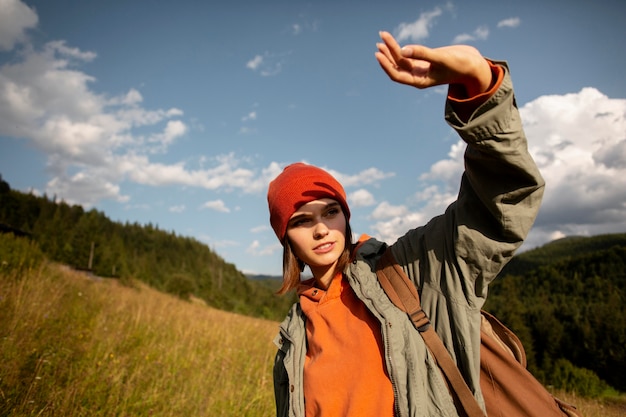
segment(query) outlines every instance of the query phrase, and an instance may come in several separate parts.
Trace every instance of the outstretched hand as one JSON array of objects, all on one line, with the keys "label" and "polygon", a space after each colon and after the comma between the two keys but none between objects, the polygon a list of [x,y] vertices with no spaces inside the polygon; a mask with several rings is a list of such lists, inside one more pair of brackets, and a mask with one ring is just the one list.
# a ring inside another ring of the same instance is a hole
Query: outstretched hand
[{"label": "outstretched hand", "polygon": [[382,68],[393,81],[422,89],[438,85],[449,84],[458,84],[464,86],[468,97],[472,97],[488,90],[492,80],[492,74],[488,63],[476,48],[465,45],[455,45],[437,48],[430,48],[420,45],[408,45],[401,48],[392,35],[387,32],[381,32],[380,35],[383,42],[377,44],[378,50],[376,57]]}]

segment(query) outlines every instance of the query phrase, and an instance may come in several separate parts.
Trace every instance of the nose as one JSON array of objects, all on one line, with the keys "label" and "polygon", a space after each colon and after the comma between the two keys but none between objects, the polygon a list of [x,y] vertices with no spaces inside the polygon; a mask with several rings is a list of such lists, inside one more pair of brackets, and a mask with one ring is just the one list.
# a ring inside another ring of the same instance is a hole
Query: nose
[{"label": "nose", "polygon": [[329,230],[327,226],[323,221],[320,221],[316,223],[314,230],[314,238],[319,239],[320,239],[328,235],[329,231]]}]

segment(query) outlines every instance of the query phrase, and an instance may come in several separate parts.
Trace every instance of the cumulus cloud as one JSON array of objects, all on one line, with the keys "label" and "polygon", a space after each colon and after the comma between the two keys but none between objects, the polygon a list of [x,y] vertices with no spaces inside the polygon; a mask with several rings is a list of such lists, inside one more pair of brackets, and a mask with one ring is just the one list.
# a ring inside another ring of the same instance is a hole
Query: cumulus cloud
[{"label": "cumulus cloud", "polygon": [[429,29],[434,25],[436,18],[443,14],[443,10],[441,7],[437,7],[432,10],[426,12],[422,12],[417,20],[413,22],[407,23],[404,22],[399,24],[394,31],[394,35],[399,43],[408,40],[414,42],[418,42],[429,37]]},{"label": "cumulus cloud", "polygon": [[626,164],[624,159],[626,146],[626,99],[611,99],[594,88],[586,88],[577,93],[556,96],[543,96],[524,106],[521,110],[532,152],[546,180],[546,193],[535,233],[547,236],[556,233],[564,235],[580,234],[591,235],[626,230]]},{"label": "cumulus cloud", "polygon": [[465,43],[470,43],[470,42],[486,40],[489,35],[489,30],[487,26],[481,26],[477,28],[471,33],[465,33],[458,35],[453,39],[452,43],[458,44]]},{"label": "cumulus cloud", "polygon": [[386,202],[381,202],[375,209],[372,213],[371,217],[374,219],[382,219],[397,218],[406,215],[408,211],[406,206],[394,206]]},{"label": "cumulus cloud", "polygon": [[327,170],[345,187],[354,187],[376,183],[395,176],[395,173],[389,172],[384,172],[377,168],[371,167],[353,175],[349,175],[335,171],[331,169]]},{"label": "cumulus cloud", "polygon": [[177,205],[169,207],[169,209],[168,210],[173,213],[181,213],[185,211],[186,207],[184,204],[182,205]]},{"label": "cumulus cloud", "polygon": [[246,116],[242,117],[242,121],[247,122],[245,121],[250,121],[258,119],[257,118],[257,112],[255,111],[250,111]]},{"label": "cumulus cloud", "polygon": [[261,256],[270,256],[278,251],[282,250],[282,245],[279,243],[274,243],[269,245],[263,246],[258,240],[254,240],[246,249],[246,253],[256,257]]},{"label": "cumulus cloud", "polygon": [[263,56],[259,55],[256,55],[255,57],[250,60],[246,63],[246,67],[252,70],[256,70],[263,62]]},{"label": "cumulus cloud", "polygon": [[[18,41],[24,42],[21,49],[14,54],[16,58],[0,67],[0,135],[27,141],[47,157],[47,169],[52,176],[43,192],[61,197],[68,202],[89,207],[104,199],[128,202],[131,198],[122,191],[121,184],[128,181],[143,185],[156,186],[174,184],[229,191],[237,189],[247,192],[258,192],[266,186],[269,175],[274,175],[277,168],[271,165],[261,172],[243,167],[244,162],[231,155],[219,155],[197,161],[200,167],[189,167],[189,161],[167,164],[155,161],[152,155],[165,153],[179,140],[185,137],[189,129],[183,118],[184,114],[179,108],[149,109],[144,105],[142,94],[134,87],[124,93],[112,96],[96,92],[91,85],[97,80],[80,68],[83,64],[97,59],[97,53],[74,47],[61,40],[55,40],[38,47],[27,43],[24,31],[36,25],[37,15],[21,3],[7,0],[0,0],[3,11],[0,15],[0,46],[15,48]],[[252,119],[256,117],[256,111],[247,116]]]},{"label": "cumulus cloud", "polygon": [[375,199],[371,192],[365,189],[360,189],[351,193],[347,196],[348,198],[349,206],[352,208],[364,207],[369,206],[375,204]]},{"label": "cumulus cloud", "polygon": [[26,40],[26,30],[36,27],[38,20],[37,14],[25,4],[18,0],[0,0],[0,10],[3,10],[0,14],[0,51],[9,51],[13,49],[15,45]]},{"label": "cumulus cloud", "polygon": [[[134,159],[155,151],[163,151],[186,132],[186,124],[180,120],[166,120],[183,115],[179,109],[149,110],[141,107],[142,95],[134,88],[122,96],[108,97],[92,90],[91,85],[95,78],[79,70],[81,63],[96,59],[96,54],[67,46],[65,42],[55,41],[45,44],[39,51],[33,47],[25,48],[20,60],[0,66],[0,135],[28,140],[47,156],[48,170],[54,175],[47,186],[47,192],[65,197],[68,201],[90,205],[101,199],[110,198],[125,202],[129,197],[121,194],[119,184],[124,175],[118,168],[127,164],[131,155]],[[134,129],[145,126],[156,128],[165,122],[161,132],[145,137],[137,133]],[[150,165],[144,158],[144,165]]]},{"label": "cumulus cloud", "polygon": [[152,152],[165,152],[172,143],[178,138],[184,136],[187,131],[187,127],[181,120],[171,120],[167,122],[163,132],[154,134],[149,137],[148,142],[157,145],[152,150]]},{"label": "cumulus cloud", "polygon": [[202,208],[205,208],[220,212],[227,213],[231,212],[230,211],[230,210],[221,199],[217,199],[219,200],[209,201],[205,202],[202,206]]},{"label": "cumulus cloud", "polygon": [[246,63],[246,67],[251,70],[257,72],[261,75],[265,77],[270,76],[274,76],[278,74],[282,71],[283,65],[283,61],[281,57],[267,52],[263,55],[257,54],[251,59]]},{"label": "cumulus cloud", "polygon": [[520,18],[516,17],[511,17],[513,18],[509,18],[499,21],[497,25],[498,28],[508,27],[509,28],[514,28],[518,27],[521,23],[521,22]]},{"label": "cumulus cloud", "polygon": [[251,233],[262,233],[270,230],[270,228],[269,226],[264,224],[265,225],[260,225],[255,227],[251,229],[250,230]]},{"label": "cumulus cloud", "polygon": [[[573,235],[592,235],[626,231],[626,100],[610,98],[593,88],[586,88],[577,93],[561,95],[542,96],[523,106],[520,110],[529,143],[529,149],[547,182],[544,201],[535,225],[525,245],[528,248],[540,245],[556,238]],[[377,221],[372,227],[376,234],[385,241],[393,242],[410,228],[424,224],[427,220],[440,213],[455,199],[463,166],[464,143],[460,141],[452,145],[447,158],[434,163],[428,172],[421,176],[422,187],[407,206],[394,206],[386,202],[380,203],[370,216]]]}]

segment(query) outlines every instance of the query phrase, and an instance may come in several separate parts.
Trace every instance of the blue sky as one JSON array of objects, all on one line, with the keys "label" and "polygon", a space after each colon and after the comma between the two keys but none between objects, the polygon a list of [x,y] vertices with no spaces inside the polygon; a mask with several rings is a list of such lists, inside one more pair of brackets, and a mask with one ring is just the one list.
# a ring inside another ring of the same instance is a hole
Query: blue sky
[{"label": "blue sky", "polygon": [[391,31],[402,44],[419,43],[432,47],[456,43],[472,44],[488,57],[509,62],[531,150],[547,182],[544,204],[524,250],[563,236],[626,232],[626,54],[624,49],[626,1],[368,1],[158,1],[0,0],[0,174],[15,189],[43,194],[104,212],[111,220],[154,224],[166,231],[199,239],[243,272],[281,274],[281,248],[269,226],[266,198],[267,183],[288,163],[302,160],[328,169],[344,184],[351,204],[353,232],[372,235],[389,242],[441,212],[455,198],[462,169],[463,146],[442,119],[446,88],[419,90],[389,82],[374,58],[379,30]]}]

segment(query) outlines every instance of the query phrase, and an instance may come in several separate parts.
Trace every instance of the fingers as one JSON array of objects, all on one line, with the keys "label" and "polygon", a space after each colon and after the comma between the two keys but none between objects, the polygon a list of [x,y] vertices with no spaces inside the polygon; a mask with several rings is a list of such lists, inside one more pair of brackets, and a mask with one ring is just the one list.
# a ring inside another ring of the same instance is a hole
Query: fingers
[{"label": "fingers", "polygon": [[383,42],[377,43],[378,52],[375,55],[381,67],[391,80],[400,83],[422,88],[421,84],[423,83],[422,76],[417,74],[424,73],[417,62],[412,57],[407,56],[407,52],[411,52],[411,50],[404,51],[390,33],[386,32],[380,32],[379,34]]},{"label": "fingers", "polygon": [[383,43],[377,43],[377,46],[380,54],[382,54],[386,60],[393,63],[395,60],[391,54],[388,47]]},{"label": "fingers", "polygon": [[379,47],[379,52],[375,53],[376,58],[384,72],[394,81],[397,77],[397,68],[388,54],[388,50],[386,51]]},{"label": "fingers", "polygon": [[382,30],[379,34],[391,56],[396,63],[398,63],[404,58],[400,47],[393,36],[389,33]]}]

